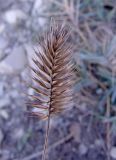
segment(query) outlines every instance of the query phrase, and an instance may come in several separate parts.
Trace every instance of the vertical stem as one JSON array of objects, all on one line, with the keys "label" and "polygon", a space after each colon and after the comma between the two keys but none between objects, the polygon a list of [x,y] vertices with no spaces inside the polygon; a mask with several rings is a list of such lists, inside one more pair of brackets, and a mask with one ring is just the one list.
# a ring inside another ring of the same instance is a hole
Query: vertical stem
[{"label": "vertical stem", "polygon": [[45,160],[46,158],[46,154],[48,143],[48,139],[50,126],[50,111],[49,111],[47,124],[46,129],[46,131],[45,140],[43,153],[42,160]]}]

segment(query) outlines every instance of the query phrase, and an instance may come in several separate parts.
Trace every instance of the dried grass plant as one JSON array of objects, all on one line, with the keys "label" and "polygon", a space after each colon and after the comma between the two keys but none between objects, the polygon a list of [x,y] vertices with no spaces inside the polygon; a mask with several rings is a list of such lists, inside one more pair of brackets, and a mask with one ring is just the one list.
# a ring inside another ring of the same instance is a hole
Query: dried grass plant
[{"label": "dried grass plant", "polygon": [[72,95],[72,87],[74,83],[74,79],[73,66],[71,62],[72,52],[72,45],[68,42],[69,34],[70,33],[66,26],[62,25],[59,25],[56,21],[52,20],[49,30],[45,33],[42,39],[40,37],[39,44],[39,50],[35,52],[36,56],[37,57],[33,58],[33,61],[36,66],[36,70],[34,67],[30,67],[34,73],[34,75],[33,79],[36,84],[36,86],[31,86],[34,90],[36,94],[34,95],[30,95],[32,99],[29,103],[29,104],[38,109],[38,112],[33,112],[32,114],[37,116],[38,118],[43,119],[47,119],[47,126],[45,140],[43,157],[41,158],[44,160],[46,159],[46,152],[48,141],[48,137],[51,117],[58,114],[69,107],[72,103],[73,98]]},{"label": "dried grass plant", "polygon": [[116,10],[116,3],[112,0],[111,1],[105,0],[101,1],[97,0],[92,1],[92,0],[83,1],[77,0],[64,0],[60,1],[56,0],[47,0],[49,1],[49,7],[46,8],[42,16],[49,18],[50,16],[54,16],[59,19],[65,21],[66,24],[70,24],[72,31],[71,35],[72,37],[72,43],[76,46],[75,53],[75,58],[76,66],[79,66],[81,71],[81,81],[75,85],[75,91],[77,95],[77,99],[85,102],[88,104],[94,105],[96,109],[92,110],[91,116],[95,116],[98,119],[106,124],[106,131],[104,131],[106,134],[105,142],[107,147],[107,151],[106,155],[108,160],[110,160],[110,150],[114,141],[115,137],[113,134],[115,135],[116,125],[115,126],[116,114],[116,108],[115,110],[116,102],[116,44],[116,32],[115,28]]}]

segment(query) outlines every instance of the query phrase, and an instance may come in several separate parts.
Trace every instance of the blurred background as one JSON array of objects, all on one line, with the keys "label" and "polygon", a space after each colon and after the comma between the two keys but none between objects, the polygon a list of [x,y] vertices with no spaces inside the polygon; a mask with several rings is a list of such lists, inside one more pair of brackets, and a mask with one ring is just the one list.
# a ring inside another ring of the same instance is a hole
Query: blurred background
[{"label": "blurred background", "polygon": [[0,160],[37,160],[41,159],[44,141],[45,129],[45,121],[41,121],[34,117],[30,117],[25,114],[27,110],[25,103],[26,96],[22,92],[33,94],[33,90],[29,88],[25,85],[24,81],[32,81],[26,64],[31,63],[31,58],[34,52],[33,48],[38,45],[37,44],[38,35],[45,30],[50,22],[50,18],[53,17],[70,26],[71,30],[70,42],[74,44],[75,48],[73,55],[75,66],[75,72],[77,76],[77,82],[75,86],[75,95],[76,97],[75,104],[71,110],[65,112],[51,120],[51,126],[49,138],[48,155],[49,160],[116,160],[116,0],[5,0],[0,0]]}]

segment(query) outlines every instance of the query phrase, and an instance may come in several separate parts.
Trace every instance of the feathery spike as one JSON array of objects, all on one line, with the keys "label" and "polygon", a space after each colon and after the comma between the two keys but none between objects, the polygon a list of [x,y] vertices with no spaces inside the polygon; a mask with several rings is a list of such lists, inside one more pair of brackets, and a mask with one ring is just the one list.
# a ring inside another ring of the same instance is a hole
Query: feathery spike
[{"label": "feathery spike", "polygon": [[55,115],[61,112],[66,109],[68,105],[72,103],[72,86],[74,82],[73,70],[72,69],[71,59],[72,51],[71,46],[67,41],[69,37],[69,32],[71,31],[67,31],[65,26],[64,25],[60,25],[57,23],[52,19],[52,24],[51,22],[50,29],[45,34],[42,41],[38,42],[40,47],[36,52],[36,56],[33,60],[34,64],[35,64],[36,68],[31,67],[32,71],[35,73],[35,77],[33,79],[35,83],[36,81],[36,86],[32,87],[36,93],[35,97],[31,95],[32,101],[30,104],[34,107],[38,108],[42,111],[40,112],[35,112],[35,115],[42,119],[48,119],[47,129],[46,134],[45,141],[43,158],[41,159],[45,160],[46,158],[46,151],[48,140],[48,138],[50,123],[51,116]]}]

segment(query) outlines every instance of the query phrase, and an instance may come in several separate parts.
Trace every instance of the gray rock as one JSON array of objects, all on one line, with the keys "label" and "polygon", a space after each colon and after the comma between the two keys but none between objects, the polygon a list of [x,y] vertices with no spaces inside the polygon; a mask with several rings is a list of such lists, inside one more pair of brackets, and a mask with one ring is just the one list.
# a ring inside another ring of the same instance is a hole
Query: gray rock
[{"label": "gray rock", "polygon": [[7,59],[6,57],[5,60],[0,63],[0,72],[2,71],[4,73],[8,73],[8,71],[12,73],[13,72],[19,73],[20,72],[24,69],[27,63],[27,58],[24,48],[20,46],[21,47],[18,47],[14,48],[11,54],[10,53],[8,57],[7,55]]},{"label": "gray rock", "polygon": [[87,153],[88,149],[84,144],[80,144],[79,147],[79,152],[81,155],[85,155]]},{"label": "gray rock", "polygon": [[9,116],[8,112],[4,109],[0,109],[0,116],[4,119],[6,120],[10,117]]},{"label": "gray rock", "polygon": [[0,49],[5,49],[8,44],[8,42],[5,38],[1,37],[0,38]]},{"label": "gray rock", "polygon": [[25,20],[27,17],[27,15],[22,11],[18,9],[12,9],[14,10],[9,10],[5,13],[4,18],[9,24],[15,25],[18,21]]},{"label": "gray rock", "polygon": [[110,156],[115,159],[116,159],[116,146],[114,147],[112,147],[110,152]]},{"label": "gray rock", "polygon": [[0,108],[6,107],[6,106],[10,105],[10,98],[1,98],[0,101]]}]

